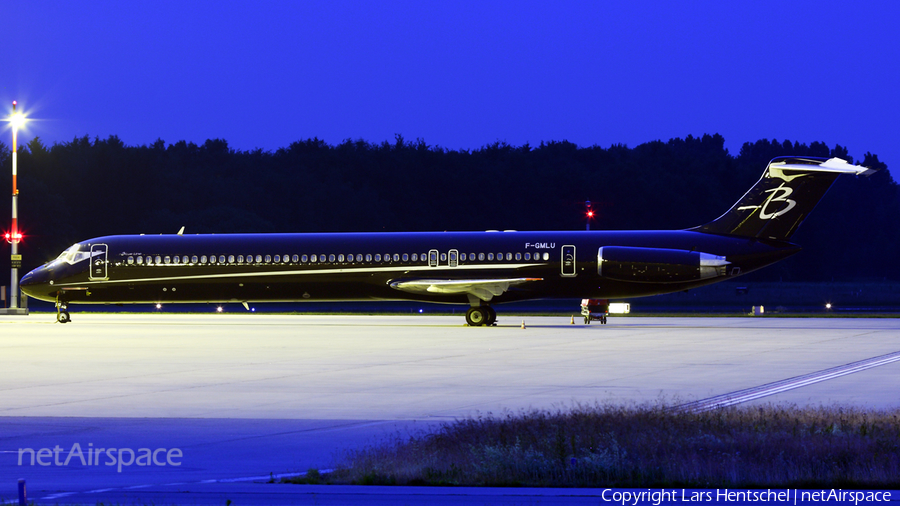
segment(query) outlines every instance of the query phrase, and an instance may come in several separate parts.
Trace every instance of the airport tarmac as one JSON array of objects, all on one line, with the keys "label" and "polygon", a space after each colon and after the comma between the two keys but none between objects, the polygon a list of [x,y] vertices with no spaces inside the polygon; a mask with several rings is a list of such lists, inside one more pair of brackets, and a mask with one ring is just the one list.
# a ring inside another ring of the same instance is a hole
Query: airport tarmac
[{"label": "airport tarmac", "polygon": [[[42,503],[135,503],[220,504],[240,496],[240,504],[338,503],[368,500],[362,490],[263,484],[267,477],[330,467],[342,451],[436,427],[455,418],[597,403],[683,403],[748,389],[900,351],[900,319],[826,318],[671,318],[611,317],[609,325],[571,325],[569,317],[524,317],[503,316],[496,328],[466,328],[461,317],[225,314],[76,314],[71,324],[57,324],[48,313],[0,319],[0,500],[15,498],[16,478],[26,478],[30,498]],[[751,401],[755,403],[836,404],[866,408],[900,408],[900,359],[822,380]],[[61,448],[60,462],[76,442],[81,448],[180,449],[179,465],[124,466],[84,465],[72,459],[68,465],[18,464],[20,449]],[[553,504],[552,493],[516,494],[498,502]],[[413,493],[402,502],[433,502],[435,497]],[[341,499],[322,499],[330,493],[348,494]],[[483,492],[472,492],[472,502],[482,501]],[[588,492],[581,494],[585,500],[598,501]]]}]

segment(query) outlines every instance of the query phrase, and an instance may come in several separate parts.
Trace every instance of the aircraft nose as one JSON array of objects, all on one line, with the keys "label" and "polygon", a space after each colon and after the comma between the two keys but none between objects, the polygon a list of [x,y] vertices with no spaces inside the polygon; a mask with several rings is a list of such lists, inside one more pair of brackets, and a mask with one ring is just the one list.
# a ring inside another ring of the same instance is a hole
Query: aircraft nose
[{"label": "aircraft nose", "polygon": [[51,287],[50,283],[52,279],[50,271],[44,266],[31,270],[20,279],[19,285],[23,292],[30,297],[45,300],[53,299],[47,293]]},{"label": "aircraft nose", "polygon": [[22,287],[32,286],[42,284],[41,278],[45,278],[46,271],[42,266],[29,272],[22,277],[19,284]]}]

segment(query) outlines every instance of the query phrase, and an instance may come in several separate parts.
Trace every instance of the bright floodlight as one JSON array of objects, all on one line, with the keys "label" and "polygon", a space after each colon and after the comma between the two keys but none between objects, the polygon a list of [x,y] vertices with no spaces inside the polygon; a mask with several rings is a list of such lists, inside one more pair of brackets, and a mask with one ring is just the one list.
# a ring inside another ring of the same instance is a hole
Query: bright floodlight
[{"label": "bright floodlight", "polygon": [[26,119],[24,115],[18,112],[11,116],[9,121],[12,127],[17,129],[21,128],[24,124]]}]

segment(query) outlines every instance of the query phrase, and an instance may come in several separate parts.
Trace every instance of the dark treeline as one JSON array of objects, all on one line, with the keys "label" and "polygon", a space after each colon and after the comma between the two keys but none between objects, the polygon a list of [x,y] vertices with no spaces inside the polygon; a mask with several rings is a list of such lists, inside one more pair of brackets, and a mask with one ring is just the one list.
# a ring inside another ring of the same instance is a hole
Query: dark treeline
[{"label": "dark treeline", "polygon": [[[116,135],[105,139],[76,138],[47,148],[37,137],[19,151],[20,222],[27,237],[21,248],[26,269],[51,259],[74,242],[102,235],[175,233],[183,225],[188,233],[480,230],[492,229],[547,230],[584,229],[584,200],[591,200],[599,214],[591,229],[681,229],[711,221],[730,207],[758,178],[771,158],[782,155],[836,156],[853,161],[844,147],[762,140],[744,144],[737,157],[729,154],[720,135],[649,142],[630,149],[624,145],[580,147],[566,141],[517,146],[497,142],[472,151],[455,151],[427,145],[422,139],[410,143],[398,135],[392,144],[349,140],[334,146],[317,139],[299,141],[276,151],[236,151],[217,138],[200,145],[184,142],[126,147]],[[884,163],[871,153],[857,163],[882,170],[870,178],[841,177],[793,239],[806,249],[795,257],[755,275],[757,279],[795,281],[882,279],[900,280],[900,267],[895,259],[900,248],[900,194]],[[0,144],[0,188],[10,188],[11,163],[8,146]],[[8,266],[8,254],[0,266]]]}]

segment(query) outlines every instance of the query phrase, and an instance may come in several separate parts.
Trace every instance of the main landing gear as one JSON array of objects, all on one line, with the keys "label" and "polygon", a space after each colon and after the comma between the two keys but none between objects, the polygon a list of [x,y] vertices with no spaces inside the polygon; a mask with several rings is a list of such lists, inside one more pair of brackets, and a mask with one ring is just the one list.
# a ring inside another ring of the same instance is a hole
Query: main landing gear
[{"label": "main landing gear", "polygon": [[466,321],[469,326],[491,326],[496,324],[497,315],[495,311],[492,307],[485,305],[478,306],[474,306],[470,307],[466,314]]},{"label": "main landing gear", "polygon": [[57,321],[60,323],[67,323],[71,321],[70,315],[67,309],[67,302],[60,300],[58,297],[56,302],[57,316]]}]

